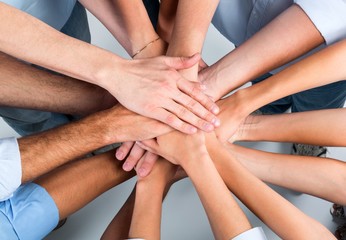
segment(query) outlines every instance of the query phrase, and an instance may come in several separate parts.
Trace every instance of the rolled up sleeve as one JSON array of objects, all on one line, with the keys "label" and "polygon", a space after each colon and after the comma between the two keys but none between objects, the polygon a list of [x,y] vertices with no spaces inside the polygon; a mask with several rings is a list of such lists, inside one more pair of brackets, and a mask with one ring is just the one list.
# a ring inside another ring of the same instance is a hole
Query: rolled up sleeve
[{"label": "rolled up sleeve", "polygon": [[323,37],[328,45],[336,42],[346,37],[346,0],[317,0],[313,1],[309,0],[295,0],[294,2],[302,8],[316,27]]},{"label": "rolled up sleeve", "polygon": [[18,143],[16,138],[8,138],[0,139],[0,201],[3,201],[11,197],[14,191],[20,186],[22,174],[21,161]]}]

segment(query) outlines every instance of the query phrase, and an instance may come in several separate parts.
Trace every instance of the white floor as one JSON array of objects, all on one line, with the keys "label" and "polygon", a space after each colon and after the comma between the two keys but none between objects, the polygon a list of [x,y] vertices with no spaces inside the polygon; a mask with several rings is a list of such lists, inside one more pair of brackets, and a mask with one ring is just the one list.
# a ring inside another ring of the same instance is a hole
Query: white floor
[{"label": "white floor", "polygon": [[[190,181],[186,179],[174,185],[164,203],[162,229],[162,239],[166,240],[185,239],[191,239],[208,240],[213,238],[206,216]],[[87,206],[71,216],[63,228],[49,235],[45,240],[94,240],[99,238],[107,225],[119,209],[129,194],[134,184],[134,180],[131,180],[113,189],[99,197]],[[306,195],[275,187],[278,192],[307,214],[316,219],[333,231],[336,226],[332,221],[329,211],[331,203]],[[206,41],[206,45],[203,55],[207,63],[212,63],[225,54],[234,47],[225,40],[221,38],[215,30],[211,27]],[[125,53],[99,23],[91,16],[91,27],[93,39],[93,43],[126,57]],[[263,143],[251,143],[245,145],[251,147],[276,152],[289,153],[291,144]],[[244,207],[243,208],[254,226],[263,226],[269,239],[279,239],[276,235],[269,230],[265,225]],[[329,148],[328,156],[333,158],[342,159],[345,155],[345,149]],[[0,137],[12,136],[16,135],[4,122],[0,121]]]}]

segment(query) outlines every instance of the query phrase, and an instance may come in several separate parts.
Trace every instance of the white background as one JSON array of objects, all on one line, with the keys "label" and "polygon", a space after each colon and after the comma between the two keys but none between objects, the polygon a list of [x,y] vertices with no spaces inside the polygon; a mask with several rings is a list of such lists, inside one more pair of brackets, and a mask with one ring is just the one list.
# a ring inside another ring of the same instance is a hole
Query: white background
[{"label": "white background", "polygon": [[[162,240],[187,239],[196,239],[203,240],[214,239],[202,206],[194,189],[189,180],[185,179],[174,185],[168,195],[164,203],[162,223]],[[135,179],[133,179],[123,184],[118,186],[99,197],[87,206],[81,210],[69,217],[64,227],[48,236],[46,240],[92,240],[99,239],[108,224],[120,208],[132,189]],[[275,189],[295,205],[307,214],[316,219],[333,231],[336,226],[332,221],[329,211],[331,203],[309,196],[301,194],[275,187]],[[228,52],[233,49],[233,45],[226,40],[212,27],[209,30],[203,52],[203,57],[208,64],[213,63]],[[109,50],[127,58],[127,54],[107,31],[94,17],[89,15],[93,44]],[[291,144],[265,143],[252,143],[245,146],[277,152],[290,153]],[[271,232],[264,224],[253,215],[243,206],[253,226],[263,226],[269,239],[279,239],[276,235]],[[0,137],[17,136],[1,119],[0,124]],[[345,149],[330,148],[328,154],[329,157],[341,159],[345,154]]]}]

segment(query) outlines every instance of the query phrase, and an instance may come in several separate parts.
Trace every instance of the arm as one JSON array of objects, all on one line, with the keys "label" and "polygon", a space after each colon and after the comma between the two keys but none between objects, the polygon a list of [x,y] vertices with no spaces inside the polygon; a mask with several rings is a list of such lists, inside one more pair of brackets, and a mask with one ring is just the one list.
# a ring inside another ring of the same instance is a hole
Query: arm
[{"label": "arm", "polygon": [[[126,1],[128,0],[105,0],[99,1],[79,0],[87,9],[99,19],[126,50],[131,57],[140,49],[150,42],[158,37],[158,36],[150,21],[148,14],[143,4],[142,0]],[[166,45],[164,41],[160,39],[159,41],[155,42],[155,45],[145,49],[145,54],[148,56],[155,56],[164,55],[166,51]],[[141,56],[144,52],[138,55]]]},{"label": "arm", "polygon": [[163,159],[160,159],[149,176],[145,178],[139,178],[137,182],[136,189],[136,196],[132,218],[129,234],[129,238],[138,238],[138,237],[146,239],[160,239],[162,201],[165,195],[166,186],[173,177],[175,173],[176,168],[172,164],[168,162]]},{"label": "arm", "polygon": [[[96,149],[116,142],[131,141],[138,139],[146,139],[154,137],[171,130],[168,127],[154,120],[135,114],[120,106],[116,106],[111,109],[94,114],[77,122],[73,123],[51,130],[39,134],[21,138],[18,140],[22,162],[22,183],[37,177],[67,162],[77,158]],[[42,149],[50,149],[46,151],[42,151]]]},{"label": "arm", "polygon": [[219,101],[220,113],[219,117],[222,119],[229,119],[226,125],[227,131],[216,130],[221,140],[225,141],[230,137],[249,114],[264,105],[280,98],[297,92],[324,85],[330,83],[339,81],[346,78],[346,72],[342,66],[346,59],[346,41],[341,41],[285,69],[281,72],[258,84],[244,89],[239,90],[232,95],[226,100]]},{"label": "arm", "polygon": [[[172,35],[169,44],[167,52],[167,56],[188,56],[195,52],[201,52],[206,34],[212,18],[219,1],[215,0],[204,1],[202,5],[199,0],[180,0],[178,4],[177,9]],[[197,64],[192,68],[185,71],[184,76],[193,81],[197,81],[198,64]]]},{"label": "arm", "polygon": [[[205,95],[201,91],[199,84],[194,84],[183,78],[176,70],[187,68],[194,65],[199,59],[199,55],[188,59],[163,57],[132,61],[125,60],[107,51],[64,35],[38,20],[20,11],[0,2],[0,26],[4,33],[0,37],[0,50],[15,57],[67,75],[102,87],[109,91],[119,102],[129,109],[143,115],[159,120],[188,133],[195,132],[196,128],[182,120],[198,125],[201,116],[207,116],[207,121],[211,121],[209,112],[215,107],[212,101]],[[199,106],[195,109],[190,109],[191,104]]]},{"label": "arm", "polygon": [[345,182],[346,166],[344,162],[338,160],[327,158],[322,158],[307,156],[301,156],[273,153],[250,149],[233,144],[227,144],[226,147],[235,158],[239,162],[250,171],[250,172],[263,181],[300,192],[306,193],[326,200],[340,204],[345,205],[345,190],[344,186]]},{"label": "arm", "polygon": [[[327,110],[310,111],[306,112],[269,115],[264,115],[248,116],[244,122],[237,130],[235,134],[231,137],[232,142],[237,141],[262,141],[285,142],[291,142],[309,144],[321,146],[345,146],[345,139],[346,125],[344,120],[346,115],[346,109],[329,109]],[[269,132],[268,129],[272,129]]]},{"label": "arm", "polygon": [[0,105],[4,106],[25,108],[79,115],[87,115],[94,112],[112,107],[117,102],[109,93],[100,87],[71,78],[42,70],[24,63],[3,53],[0,53]]},{"label": "arm", "polygon": [[181,165],[191,179],[196,189],[203,204],[216,239],[230,239],[250,229],[251,226],[245,215],[229,192],[226,186],[219,175],[205,147],[204,135],[200,133],[190,136],[180,134],[176,132],[172,132],[169,139],[165,138],[160,138],[156,141],[146,141],[140,145],[153,151],[163,156],[173,163]]},{"label": "arm", "polygon": [[300,56],[323,43],[324,39],[309,17],[298,5],[293,5],[248,40],[202,73],[199,78],[203,82],[208,86],[208,94],[217,100],[226,94],[249,81],[294,59]]},{"label": "arm", "polygon": [[[218,140],[210,133],[207,139],[208,151],[214,162],[219,172],[229,189],[253,212],[276,233],[283,239],[335,239],[335,237],[322,225],[303,213],[265,184],[254,176],[236,160],[236,157],[228,152]],[[279,211],[272,206],[276,206],[281,210]]]}]

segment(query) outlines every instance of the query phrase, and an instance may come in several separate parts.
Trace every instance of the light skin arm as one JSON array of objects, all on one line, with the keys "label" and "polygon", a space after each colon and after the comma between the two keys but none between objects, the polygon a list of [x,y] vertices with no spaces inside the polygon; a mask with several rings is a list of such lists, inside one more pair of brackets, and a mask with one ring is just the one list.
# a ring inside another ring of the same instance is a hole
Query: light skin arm
[{"label": "light skin arm", "polygon": [[65,76],[52,73],[48,71],[42,70],[22,62],[3,53],[0,53],[0,105],[4,106],[25,108],[70,114],[79,115],[87,115],[94,112],[112,107],[117,102],[108,92],[98,86],[87,83]]},{"label": "light skin arm", "polygon": [[[290,142],[308,144],[320,146],[334,146],[338,147],[345,146],[346,138],[345,140],[346,125],[344,120],[346,115],[346,109],[328,109],[324,110],[313,111],[270,115],[249,115],[246,119],[240,126],[230,140],[231,142],[240,141],[262,141],[285,142]],[[269,132],[268,129],[272,129]]]},{"label": "light skin arm", "polygon": [[216,129],[219,138],[224,141],[231,137],[239,126],[251,112],[273,101],[285,96],[315,87],[320,86],[339,81],[346,78],[346,72],[342,66],[346,59],[346,41],[341,41],[304,59],[264,81],[247,88],[238,90],[226,100],[222,100],[218,102],[220,109],[220,113],[219,117],[222,119],[228,119],[227,126],[228,131],[223,131]]},{"label": "light skin arm", "polygon": [[[202,4],[196,0],[180,0],[177,7],[176,18],[174,23],[174,27],[167,51],[167,56],[187,56],[194,52],[201,52],[204,41],[210,22],[219,1],[214,0],[206,1]],[[130,151],[130,156],[124,165],[125,170],[131,170],[134,166],[138,165],[138,173],[143,177],[149,174],[154,163],[152,160],[150,164],[146,161],[137,165],[143,151],[134,146],[134,150]],[[179,71],[185,78],[197,82],[198,64],[196,64],[191,68]],[[213,119],[212,124],[208,124],[202,123],[206,131],[212,131],[215,126],[219,126],[220,122],[216,119]],[[128,146],[121,147],[121,151],[128,153],[130,150],[131,144]],[[217,113],[219,109],[214,109],[215,113]],[[189,18],[189,22],[185,20]],[[170,136],[163,136],[168,138]]]},{"label": "light skin arm", "polygon": [[[214,134],[211,133],[206,136],[206,144],[209,155],[213,160],[218,172],[230,190],[253,212],[277,234],[284,239],[335,239],[335,237],[322,225],[313,219],[307,216],[253,175],[243,166],[237,161],[235,156],[230,153],[218,140]],[[158,143],[146,141],[143,143],[152,150],[158,152],[160,147],[167,148],[166,145],[160,145],[160,137]],[[197,152],[204,144],[188,145],[184,142],[189,147],[189,151],[183,153]],[[172,152],[172,156],[180,157],[182,155],[176,152],[177,146],[171,143]],[[192,169],[192,171],[199,171],[196,169],[204,165],[195,161],[199,166]],[[203,184],[207,185],[203,175],[199,175],[202,179]],[[186,163],[182,162],[183,168]],[[181,138],[178,143],[182,142]],[[276,211],[279,207],[280,211]]]},{"label": "light skin arm", "polygon": [[157,141],[146,141],[145,146],[140,143],[142,147],[147,147],[149,142],[150,148],[166,158],[173,163],[181,165],[191,179],[198,193],[206,212],[214,234],[215,239],[230,239],[250,229],[251,226],[246,217],[232,196],[221,178],[208,154],[207,150],[204,145],[204,136],[201,132],[192,136],[182,135],[176,132],[171,134],[171,141],[162,138]]},{"label": "light skin arm", "polygon": [[270,183],[296,191],[306,193],[333,202],[343,205],[346,205],[345,197],[346,193],[344,189],[345,184],[346,164],[341,161],[328,158],[323,158],[307,156],[300,156],[272,153],[247,148],[232,144],[227,144],[227,148],[234,157],[238,161],[253,174],[260,179],[266,182]]},{"label": "light skin arm", "polygon": [[[22,162],[22,182],[26,182],[44,174],[55,168],[94,150],[113,143],[125,141],[132,141],[136,139],[146,139],[151,138],[171,130],[167,126],[156,121],[136,114],[126,109],[119,105],[111,109],[99,112],[79,121],[35,135],[25,137],[18,139]],[[50,149],[46,151],[42,151],[42,149]]]},{"label": "light skin arm", "polygon": [[[150,21],[148,14],[143,4],[142,0],[126,1],[128,0],[105,0],[99,1],[79,0],[85,7],[99,19],[132,57],[137,51],[141,49],[147,44],[157,38],[158,36]],[[145,53],[147,56],[155,56],[164,55],[166,51],[166,43],[160,39],[142,53],[137,55],[138,57]]]},{"label": "light skin arm", "polygon": [[208,151],[214,162],[219,172],[229,189],[253,212],[277,234],[283,239],[335,239],[335,237],[322,225],[313,219],[307,216],[253,175],[236,160],[235,156],[231,155],[216,138],[215,136],[210,136],[207,141]]},{"label": "light skin arm", "polygon": [[[32,63],[99,86],[107,90],[122,104],[129,109],[140,114],[156,119],[187,133],[193,133],[197,129],[190,124],[195,124],[202,119],[200,115],[207,116],[206,121],[212,121],[208,117],[215,118],[212,113],[206,114],[215,107],[213,102],[201,92],[200,84],[194,84],[183,78],[177,71],[194,65],[201,58],[197,55],[190,58],[174,58],[162,57],[131,61],[123,59],[105,50],[72,38],[61,33],[29,15],[0,2],[0,26],[6,34],[0,35],[0,50],[10,55]],[[198,109],[194,110],[189,107],[193,105],[199,105]]]},{"label": "light skin arm", "polygon": [[255,78],[276,68],[300,56],[323,43],[324,39],[304,11],[298,5],[293,5],[286,10],[252,37],[202,73],[199,77],[201,81],[205,83],[208,87],[207,93],[216,100],[233,90]]}]

